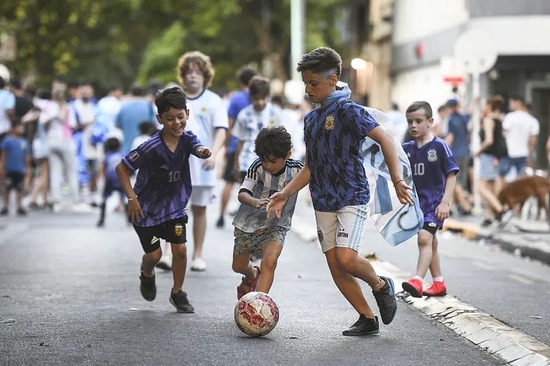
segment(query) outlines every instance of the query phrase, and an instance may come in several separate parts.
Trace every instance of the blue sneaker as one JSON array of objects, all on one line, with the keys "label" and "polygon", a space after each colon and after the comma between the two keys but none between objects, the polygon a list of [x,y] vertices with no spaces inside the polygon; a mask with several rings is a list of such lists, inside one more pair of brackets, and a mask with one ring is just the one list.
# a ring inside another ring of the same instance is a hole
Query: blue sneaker
[{"label": "blue sneaker", "polygon": [[397,304],[395,296],[395,291],[394,284],[391,278],[380,276],[380,277],[385,283],[384,287],[383,287],[377,291],[372,291],[378,305],[382,322],[386,325],[390,324],[393,320],[395,316],[397,309]]}]

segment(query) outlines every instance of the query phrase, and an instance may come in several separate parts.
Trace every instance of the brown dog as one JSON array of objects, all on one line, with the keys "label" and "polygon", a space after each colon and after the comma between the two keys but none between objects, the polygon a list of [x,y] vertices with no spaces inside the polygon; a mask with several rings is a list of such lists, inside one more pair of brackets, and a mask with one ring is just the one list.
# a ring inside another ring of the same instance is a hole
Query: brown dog
[{"label": "brown dog", "polygon": [[[537,199],[540,215],[540,209],[544,209],[546,213],[546,217],[550,225],[550,211],[547,203],[546,202],[546,196],[550,190],[550,181],[547,177],[536,176],[521,177],[514,181],[507,183],[498,196],[499,201],[504,205],[508,205],[510,209],[514,210],[516,214],[520,213],[523,206],[527,199],[533,196]],[[538,214],[536,218],[540,218]]]}]

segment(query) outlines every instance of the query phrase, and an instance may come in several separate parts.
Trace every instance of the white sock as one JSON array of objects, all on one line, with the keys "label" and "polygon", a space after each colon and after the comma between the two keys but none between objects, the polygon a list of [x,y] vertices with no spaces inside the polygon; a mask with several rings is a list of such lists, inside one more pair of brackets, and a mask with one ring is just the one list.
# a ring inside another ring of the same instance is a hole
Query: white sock
[{"label": "white sock", "polygon": [[444,276],[437,276],[439,277],[434,277],[433,280],[433,282],[444,282],[443,277]]},{"label": "white sock", "polygon": [[423,282],[423,278],[417,275],[416,275],[412,278],[415,279],[416,279],[422,282]]}]

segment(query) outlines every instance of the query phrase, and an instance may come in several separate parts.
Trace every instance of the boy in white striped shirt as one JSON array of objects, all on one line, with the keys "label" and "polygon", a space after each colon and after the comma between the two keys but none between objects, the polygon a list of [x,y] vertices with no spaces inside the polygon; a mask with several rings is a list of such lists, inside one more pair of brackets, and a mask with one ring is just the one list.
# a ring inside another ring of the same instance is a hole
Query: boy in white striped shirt
[{"label": "boy in white striped shirt", "polygon": [[[240,284],[237,288],[237,299],[249,292],[256,291],[268,293],[273,283],[276,266],[283,247],[286,234],[290,228],[297,198],[297,194],[290,196],[283,209],[280,218],[275,217],[267,218],[266,206],[270,196],[280,191],[296,176],[303,166],[303,162],[290,158],[292,146],[290,135],[283,126],[274,126],[261,129],[255,141],[255,152],[258,157],[250,166],[244,179],[238,195],[241,205],[233,222],[234,232],[233,270],[244,275]],[[261,253],[262,260],[259,267],[253,266],[250,260],[252,253]]]}]

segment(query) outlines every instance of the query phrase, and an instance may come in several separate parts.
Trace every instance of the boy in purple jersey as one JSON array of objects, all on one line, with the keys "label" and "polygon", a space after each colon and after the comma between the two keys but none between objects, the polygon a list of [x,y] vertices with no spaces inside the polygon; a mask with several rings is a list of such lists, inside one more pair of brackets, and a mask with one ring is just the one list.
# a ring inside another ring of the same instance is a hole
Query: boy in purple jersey
[{"label": "boy in purple jersey", "polygon": [[[434,135],[431,131],[433,121],[431,105],[424,101],[416,101],[405,110],[410,133],[414,140],[404,143],[403,148],[409,158],[413,172],[413,180],[416,187],[421,208],[424,214],[424,227],[418,234],[418,242],[419,254],[415,276],[402,284],[403,289],[414,297],[446,295],[446,287],[443,279],[437,247],[438,247],[437,230],[442,228],[444,220],[448,217],[459,168],[447,143]],[[423,280],[429,268],[434,283],[423,290]]]},{"label": "boy in purple jersey", "polygon": [[[142,259],[140,281],[140,292],[147,301],[154,301],[156,294],[154,267],[161,257],[160,238],[170,242],[173,255],[172,268],[174,283],[169,300],[178,312],[193,313],[195,308],[189,303],[186,293],[182,291],[187,262],[186,233],[187,214],[185,209],[192,191],[189,167],[189,156],[194,155],[205,160],[212,155],[210,150],[203,146],[193,133],[185,130],[189,112],[185,93],[178,86],[158,92],[155,98],[155,104],[158,110],[157,120],[164,128],[126,156],[117,166],[116,171],[123,189],[128,198],[128,213],[145,253]],[[139,169],[134,189],[130,181],[130,174]]]},{"label": "boy in purple jersey", "polygon": [[379,333],[378,321],[363,294],[358,278],[368,283],[372,289],[384,324],[392,323],[397,307],[393,282],[390,278],[378,276],[369,261],[358,254],[368,216],[369,188],[359,147],[366,135],[380,145],[399,199],[401,203],[413,204],[408,192],[411,188],[403,180],[397,153],[391,137],[374,120],[364,108],[350,100],[348,93],[336,87],[341,73],[342,63],[340,55],[330,48],[320,47],[303,56],[297,67],[305,84],[305,91],[313,103],[320,103],[320,107],[309,112],[304,119],[304,136],[306,148],[306,159],[304,167],[292,181],[281,191],[273,195],[267,208],[269,213],[274,212],[279,218],[288,198],[308,184],[315,211],[319,240],[333,279],[339,290],[359,314],[359,320],[342,334],[348,336],[370,335]]}]

